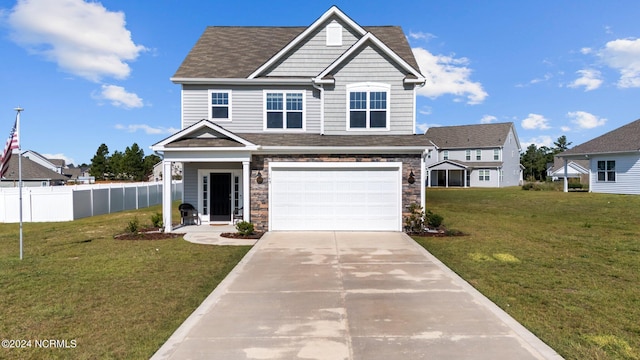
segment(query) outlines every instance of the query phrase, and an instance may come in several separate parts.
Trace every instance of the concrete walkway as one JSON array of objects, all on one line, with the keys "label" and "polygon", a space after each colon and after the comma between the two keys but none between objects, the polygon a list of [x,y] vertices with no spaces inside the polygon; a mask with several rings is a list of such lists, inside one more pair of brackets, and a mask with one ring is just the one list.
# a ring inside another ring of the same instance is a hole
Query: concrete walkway
[{"label": "concrete walkway", "polygon": [[319,360],[348,359],[374,360],[381,359],[562,359],[558,354],[456,275],[430,254],[403,233],[302,232],[276,232],[266,234],[229,275],[157,352],[152,359],[315,359]]}]

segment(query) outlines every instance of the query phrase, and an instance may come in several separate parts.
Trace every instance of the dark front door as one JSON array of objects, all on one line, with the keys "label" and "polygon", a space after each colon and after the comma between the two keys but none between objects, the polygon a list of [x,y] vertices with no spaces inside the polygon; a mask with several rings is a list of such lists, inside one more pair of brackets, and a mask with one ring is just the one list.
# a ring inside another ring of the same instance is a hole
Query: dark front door
[{"label": "dark front door", "polygon": [[211,203],[210,221],[231,221],[231,173],[211,173],[210,176],[211,182],[210,187],[210,205]]}]

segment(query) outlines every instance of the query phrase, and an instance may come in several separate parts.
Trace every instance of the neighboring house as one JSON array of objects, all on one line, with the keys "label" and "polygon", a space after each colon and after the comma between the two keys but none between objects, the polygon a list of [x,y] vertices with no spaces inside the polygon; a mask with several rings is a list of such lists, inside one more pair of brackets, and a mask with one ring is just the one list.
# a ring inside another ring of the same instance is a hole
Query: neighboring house
[{"label": "neighboring house", "polygon": [[[589,183],[589,160],[572,160],[567,162],[567,177],[570,179],[574,179],[578,182],[585,184]],[[564,161],[555,155],[554,162],[547,168],[547,177],[552,179],[552,181],[556,181],[565,177]]]},{"label": "neighboring house", "polygon": [[49,159],[37,152],[32,150],[27,150],[22,153],[24,158],[28,158],[42,166],[47,168],[59,174],[64,174],[63,170],[65,169],[65,161],[62,159]]},{"label": "neighboring house", "polygon": [[[403,214],[413,202],[424,205],[424,161],[429,144],[424,136],[416,134],[416,89],[425,83],[402,28],[396,26],[362,27],[333,6],[308,27],[208,27],[170,80],[182,86],[182,130],[153,145],[152,149],[163,155],[163,173],[170,173],[173,161],[183,163],[184,196],[182,200],[195,206],[203,223],[232,223],[235,214],[255,224],[257,230],[401,230]],[[163,217],[167,232],[171,230],[170,177],[164,176]]]},{"label": "neighboring house", "polygon": [[[154,165],[152,173],[149,177],[149,181],[161,181],[163,174],[163,162],[161,161]],[[183,171],[182,168],[182,163],[173,163],[171,171],[173,179],[181,179]]]},{"label": "neighboring house", "polygon": [[497,187],[516,186],[522,184],[522,167],[520,163],[520,143],[513,123],[503,123],[434,127],[429,128],[425,135],[435,147],[435,151],[428,154],[426,163],[428,174],[427,186],[452,187]]},{"label": "neighboring house", "polygon": [[[589,191],[600,193],[631,194],[640,194],[640,119],[632,122],[557,155],[568,165],[570,161],[583,160],[588,161],[589,179]],[[568,191],[567,182],[565,179],[565,191]]]},{"label": "neighboring house", "polygon": [[[22,171],[22,177],[23,187],[37,187],[63,185],[67,179],[64,175],[58,173],[28,158],[23,156],[21,165]],[[18,156],[16,155],[10,158],[8,167],[4,177],[0,181],[0,187],[19,187],[19,165]]]}]

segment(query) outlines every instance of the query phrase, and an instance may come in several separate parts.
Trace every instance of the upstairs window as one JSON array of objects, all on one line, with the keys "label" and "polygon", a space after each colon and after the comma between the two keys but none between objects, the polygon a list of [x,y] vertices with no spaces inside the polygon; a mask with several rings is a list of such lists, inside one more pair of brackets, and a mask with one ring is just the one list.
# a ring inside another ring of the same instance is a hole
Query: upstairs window
[{"label": "upstairs window", "polygon": [[476,160],[478,161],[482,160],[482,151],[480,150],[476,150]]},{"label": "upstairs window", "polygon": [[608,160],[610,161],[597,161],[597,171],[598,181],[605,182],[615,182],[616,178],[615,167],[615,161]]},{"label": "upstairs window", "polygon": [[304,129],[304,92],[277,92],[267,91],[265,94],[265,129]]},{"label": "upstairs window", "polygon": [[500,159],[500,153],[499,149],[494,149],[493,159],[496,161],[499,161]]},{"label": "upstairs window", "polygon": [[449,158],[449,152],[448,150],[444,150],[443,153],[443,160],[448,160]]},{"label": "upstairs window", "polygon": [[209,110],[209,118],[214,121],[227,120],[231,120],[231,91],[211,90],[209,92],[209,99],[210,103]]},{"label": "upstairs window", "polygon": [[466,161],[470,161],[471,159],[471,150],[466,150],[466,152],[465,157]]},{"label": "upstairs window", "polygon": [[389,102],[390,86],[385,84],[363,83],[365,84],[355,84],[347,86],[347,98],[348,114],[347,129],[354,130],[364,130],[368,129],[389,130]]}]

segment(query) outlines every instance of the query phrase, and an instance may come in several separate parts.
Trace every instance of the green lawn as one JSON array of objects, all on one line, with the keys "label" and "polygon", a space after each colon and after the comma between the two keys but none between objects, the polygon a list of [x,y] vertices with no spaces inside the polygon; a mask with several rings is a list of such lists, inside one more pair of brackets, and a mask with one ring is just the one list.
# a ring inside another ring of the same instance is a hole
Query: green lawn
[{"label": "green lawn", "polygon": [[445,226],[470,234],[463,237],[435,238],[416,238],[418,242],[567,359],[640,359],[640,196],[611,195],[584,193],[565,193],[554,191],[523,191],[518,188],[502,189],[431,189],[427,189],[427,209],[443,215]]},{"label": "green lawn", "polygon": [[[141,225],[150,225],[152,214],[160,211],[160,207],[124,212],[59,223],[24,223],[24,260],[19,260],[18,224],[0,224],[0,339],[14,339],[33,340],[29,349],[0,349],[0,358],[40,359],[45,358],[103,359],[146,358],[151,356],[240,260],[251,247],[224,247],[192,244],[180,238],[167,240],[143,241],[114,240],[113,235],[123,232],[129,221],[137,217]],[[35,340],[67,340],[67,349],[35,349]],[[176,212],[172,218],[180,218]]]}]

